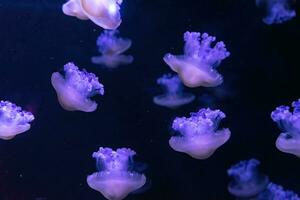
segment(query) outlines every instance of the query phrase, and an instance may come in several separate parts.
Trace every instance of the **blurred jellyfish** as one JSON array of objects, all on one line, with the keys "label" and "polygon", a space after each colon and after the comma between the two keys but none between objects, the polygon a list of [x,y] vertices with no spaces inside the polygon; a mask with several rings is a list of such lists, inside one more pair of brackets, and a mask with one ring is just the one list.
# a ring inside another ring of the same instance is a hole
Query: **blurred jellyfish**
[{"label": "blurred jellyfish", "polygon": [[225,143],[230,137],[230,130],[226,129],[218,130],[219,123],[224,117],[225,119],[225,114],[219,110],[212,110],[208,108],[206,109],[201,109],[196,113],[191,113],[189,118],[183,117],[179,118],[177,117],[173,122],[172,128],[180,133],[180,135],[171,137],[169,141],[170,146],[176,151],[186,153],[192,157],[198,159],[205,159],[211,156],[215,151],[219,147]]},{"label": "blurred jellyfish", "polygon": [[300,200],[299,196],[295,193],[292,191],[288,190],[284,190],[284,189],[282,186],[274,184],[275,183],[269,183],[267,189],[258,196],[257,200]]},{"label": "blurred jellyfish", "polygon": [[125,65],[129,64],[133,62],[133,57],[129,55],[122,55],[122,53],[129,49],[132,43],[130,39],[123,39],[116,36],[120,33],[116,30],[112,31],[108,31],[106,30],[98,37],[97,41],[98,51],[103,55],[91,57],[91,61],[95,64],[100,64],[104,65],[109,68],[115,68],[120,65]]},{"label": "blurred jellyfish", "polygon": [[13,138],[17,135],[26,131],[30,129],[31,125],[30,124],[34,119],[34,117],[32,113],[28,112],[22,110],[22,108],[8,101],[0,101],[0,138],[6,140],[12,139]]},{"label": "blurred jellyfish", "polygon": [[227,173],[232,180],[231,181],[228,185],[228,191],[233,195],[238,198],[248,198],[255,197],[261,192],[265,190],[268,185],[269,181],[269,178],[263,174],[260,173],[258,167],[260,164],[259,160],[253,159],[249,159],[251,160],[247,160],[239,162],[239,163],[232,166],[228,169]]},{"label": "blurred jellyfish", "polygon": [[165,74],[157,80],[157,84],[162,85],[165,89],[166,93],[162,95],[159,96],[155,96],[153,99],[154,103],[158,105],[167,107],[172,108],[176,108],[183,105],[188,104],[194,100],[195,96],[192,94],[188,93],[184,93],[183,88],[181,81],[178,76],[169,74]]},{"label": "blurred jellyfish", "polygon": [[104,86],[99,82],[97,77],[93,73],[89,73],[85,70],[80,71],[77,66],[72,63],[67,63],[64,67],[64,72],[65,72],[64,76],[58,72],[54,72],[51,78],[51,82],[53,86],[56,91],[59,103],[65,110],[72,111],[76,110],[86,112],[94,112],[97,108],[97,103],[90,98],[98,94],[104,95]]},{"label": "blurred jellyfish", "polygon": [[164,56],[164,60],[169,66],[173,71],[177,72],[179,76],[185,85],[189,87],[197,87],[201,86],[208,87],[214,87],[220,85],[223,81],[222,75],[217,72],[216,67],[220,65],[221,61],[226,58],[231,54],[226,50],[225,45],[222,41],[216,43],[214,47],[211,47],[212,43],[217,39],[214,37],[210,36],[206,33],[201,34],[196,32],[186,32],[184,35],[185,44],[184,49],[184,55],[180,55],[176,56],[169,53]]},{"label": "blurred jellyfish", "polygon": [[276,122],[279,128],[283,131],[279,136],[276,141],[276,146],[279,150],[283,152],[292,154],[298,156],[296,157],[300,157],[300,98],[299,100],[292,103],[293,110],[293,114],[290,110],[289,106],[280,106],[275,109],[271,114],[271,118],[272,118],[274,122]]},{"label": "blurred jellyfish", "polygon": [[121,23],[120,9],[120,5],[121,5],[123,0],[69,0],[69,1],[65,3],[62,7],[63,13],[67,15],[76,17],[82,20],[87,20],[89,19],[99,26],[105,29],[109,29],[113,30],[118,28]]},{"label": "blurred jellyfish", "polygon": [[279,24],[289,20],[296,16],[296,13],[294,9],[292,9],[291,5],[293,4],[294,0],[256,0],[256,5],[266,10],[266,17],[263,18],[263,22],[269,25],[274,24]]},{"label": "blurred jellyfish", "polygon": [[114,151],[109,148],[104,148],[100,147],[98,152],[94,152],[93,156],[96,160],[97,166],[99,171],[92,174],[87,177],[87,182],[89,186],[93,189],[98,191],[106,198],[110,200],[119,200],[123,199],[130,193],[142,187],[146,182],[146,178],[144,174],[140,174],[137,172],[130,170],[130,166],[133,162],[133,156],[136,154],[133,150],[125,148],[121,148]]}]

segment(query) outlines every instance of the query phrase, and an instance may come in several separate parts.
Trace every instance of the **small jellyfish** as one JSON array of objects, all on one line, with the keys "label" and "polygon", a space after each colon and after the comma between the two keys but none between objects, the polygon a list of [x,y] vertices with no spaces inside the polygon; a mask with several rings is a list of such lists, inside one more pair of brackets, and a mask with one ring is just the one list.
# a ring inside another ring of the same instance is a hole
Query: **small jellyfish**
[{"label": "small jellyfish", "polygon": [[104,95],[104,86],[99,82],[97,77],[93,73],[89,73],[85,70],[80,71],[77,66],[72,63],[67,63],[64,67],[64,72],[65,72],[64,76],[58,72],[54,72],[51,78],[51,82],[53,86],[56,91],[59,103],[65,110],[70,111],[74,111],[76,110],[86,112],[94,112],[97,108],[97,103],[90,98],[98,94]]},{"label": "small jellyfish", "polygon": [[222,145],[229,139],[231,134],[230,130],[225,128],[221,130],[218,130],[219,123],[224,117],[225,119],[225,114],[219,110],[212,110],[208,108],[206,109],[201,109],[196,113],[191,113],[189,118],[183,117],[179,118],[175,118],[172,125],[173,130],[178,131],[180,135],[171,137],[169,144],[175,151],[182,152],[186,153],[192,157],[198,159],[205,159],[209,157],[214,153],[216,149]]},{"label": "small jellyfish", "polygon": [[130,39],[124,39],[116,36],[120,33],[116,30],[112,31],[108,31],[106,30],[98,37],[97,41],[98,51],[102,54],[99,56],[95,56],[91,58],[91,61],[95,64],[100,64],[104,65],[109,68],[115,68],[120,65],[125,65],[129,64],[133,62],[133,57],[130,55],[123,55],[122,53],[129,49],[132,43]]},{"label": "small jellyfish", "polygon": [[236,197],[241,198],[247,198],[256,197],[260,192],[264,191],[267,187],[269,182],[269,178],[265,175],[260,173],[258,167],[261,163],[257,160],[255,159],[252,159],[248,160],[242,161],[230,167],[227,172],[228,176],[232,179],[230,183],[228,185],[228,191],[233,195]]},{"label": "small jellyfish", "polygon": [[296,13],[294,9],[292,9],[291,5],[293,4],[294,0],[256,0],[256,5],[266,10],[266,15],[263,19],[263,21],[264,23],[269,25],[274,24],[280,24],[291,19],[296,16]]},{"label": "small jellyfish", "polygon": [[69,16],[73,16],[78,18],[79,19],[83,20],[87,20],[89,19],[99,26],[105,29],[109,29],[113,30],[118,28],[121,23],[120,9],[120,5],[121,5],[123,0],[69,0],[69,1],[65,3],[62,7],[63,13]]},{"label": "small jellyfish", "polygon": [[281,186],[273,183],[269,183],[267,189],[258,196],[257,200],[300,200],[299,196],[295,193],[293,191],[287,190],[283,190],[285,189]]},{"label": "small jellyfish", "polygon": [[271,114],[271,118],[272,118],[274,122],[276,122],[279,128],[283,131],[279,136],[276,141],[276,146],[279,150],[283,152],[292,154],[298,156],[296,157],[300,157],[300,98],[299,100],[292,103],[293,111],[294,112],[290,112],[290,107],[288,106],[280,106],[275,109]]},{"label": "small jellyfish", "polygon": [[196,32],[186,32],[184,35],[185,44],[184,49],[184,55],[180,55],[176,56],[169,53],[164,56],[164,61],[168,64],[171,69],[177,73],[185,85],[189,87],[197,87],[201,86],[208,87],[215,87],[219,85],[224,81],[222,75],[217,72],[216,67],[220,65],[221,61],[229,56],[230,54],[225,47],[225,45],[222,41],[216,43],[214,47],[211,47],[212,43],[216,40],[216,38],[205,33],[201,34]]},{"label": "small jellyfish", "polygon": [[170,108],[176,108],[183,105],[188,104],[194,100],[195,96],[192,94],[183,92],[183,86],[178,76],[169,74],[165,74],[157,80],[157,84],[161,85],[165,88],[166,92],[166,93],[162,95],[156,96],[153,99],[154,103],[158,105],[163,106]]},{"label": "small jellyfish", "polygon": [[34,117],[32,113],[28,112],[22,110],[22,108],[8,101],[0,101],[0,138],[6,140],[12,139],[13,138],[17,135],[26,131],[30,129],[31,125],[30,124],[34,119]]},{"label": "small jellyfish", "polygon": [[128,148],[121,148],[114,151],[109,148],[104,148],[100,147],[98,152],[93,152],[93,157],[96,159],[97,167],[99,171],[92,174],[87,177],[87,182],[89,186],[93,189],[98,191],[106,198],[110,200],[119,200],[123,199],[130,193],[142,187],[146,183],[146,179],[145,175],[131,170],[129,166],[133,164],[133,157],[136,153],[132,150]]}]

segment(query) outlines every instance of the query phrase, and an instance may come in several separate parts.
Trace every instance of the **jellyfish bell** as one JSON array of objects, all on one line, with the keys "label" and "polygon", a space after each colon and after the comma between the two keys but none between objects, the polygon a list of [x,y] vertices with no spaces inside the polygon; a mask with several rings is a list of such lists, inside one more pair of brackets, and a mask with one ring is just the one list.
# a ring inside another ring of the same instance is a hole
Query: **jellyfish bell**
[{"label": "jellyfish bell", "polygon": [[133,57],[129,55],[103,55],[99,56],[93,56],[91,59],[91,61],[92,63],[106,66],[108,68],[112,69],[116,68],[121,65],[127,65],[133,62]]},{"label": "jellyfish bell", "polygon": [[278,149],[283,152],[286,153],[290,153],[300,158],[300,139],[299,137],[293,138],[293,136],[290,136],[286,134],[282,133],[281,133],[279,137],[276,139],[276,143],[275,144],[277,148]]}]

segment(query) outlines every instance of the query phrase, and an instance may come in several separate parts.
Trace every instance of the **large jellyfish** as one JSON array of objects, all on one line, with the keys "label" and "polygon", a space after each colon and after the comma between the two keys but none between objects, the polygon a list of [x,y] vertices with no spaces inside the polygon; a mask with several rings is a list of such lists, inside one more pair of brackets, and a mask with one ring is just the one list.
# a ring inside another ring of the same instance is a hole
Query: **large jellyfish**
[{"label": "large jellyfish", "polygon": [[162,95],[156,96],[153,99],[154,103],[158,105],[167,107],[172,108],[176,108],[183,105],[187,104],[191,102],[195,99],[195,95],[188,93],[184,93],[183,88],[181,81],[177,75],[165,74],[163,76],[158,79],[157,80],[157,84],[162,85],[165,89],[166,93]]},{"label": "large jellyfish", "polygon": [[34,117],[32,113],[28,112],[22,110],[22,108],[8,101],[0,101],[0,138],[6,140],[12,139],[13,138],[17,135],[26,131],[30,129],[31,125],[30,124],[34,119]]},{"label": "large jellyfish", "polygon": [[119,200],[123,199],[130,193],[142,187],[146,182],[146,178],[144,174],[140,174],[134,171],[130,170],[130,167],[133,163],[133,157],[136,153],[131,149],[123,148],[118,149],[115,151],[109,148],[104,148],[100,147],[98,152],[93,152],[93,157],[96,159],[97,167],[99,171],[88,176],[87,181],[88,185],[95,190],[99,191],[104,197],[110,200]]},{"label": "large jellyfish", "polygon": [[67,15],[76,17],[82,20],[87,20],[89,19],[99,26],[105,29],[109,29],[113,30],[118,28],[121,23],[120,9],[120,5],[121,5],[123,0],[69,0],[69,1],[65,3],[62,7],[63,13]]},{"label": "large jellyfish", "polygon": [[64,67],[64,76],[58,72],[54,72],[51,78],[51,82],[53,86],[56,91],[59,103],[65,110],[72,111],[76,110],[86,112],[94,112],[97,108],[97,103],[90,98],[98,94],[104,95],[104,86],[99,82],[97,77],[93,73],[89,73],[85,70],[80,71],[77,66],[72,63],[67,63]]},{"label": "large jellyfish", "polygon": [[266,10],[266,15],[263,19],[263,22],[269,25],[274,24],[279,24],[289,20],[296,16],[296,12],[295,11],[291,6],[295,0],[256,0],[256,5]]},{"label": "large jellyfish", "polygon": [[287,190],[283,190],[285,189],[281,186],[273,183],[269,183],[267,189],[258,196],[257,200],[300,200],[299,196],[295,193],[293,191]]},{"label": "large jellyfish", "polygon": [[298,156],[296,157],[300,157],[300,98],[299,100],[292,103],[293,111],[294,112],[290,112],[290,110],[289,106],[280,106],[275,109],[271,114],[271,118],[272,118],[274,122],[276,122],[279,128],[283,131],[279,136],[276,141],[276,146],[279,150],[283,152],[292,154]]},{"label": "large jellyfish", "polygon": [[214,87],[220,85],[223,81],[222,75],[217,72],[216,67],[220,65],[221,61],[230,55],[230,54],[225,47],[225,45],[222,41],[216,43],[214,47],[211,47],[212,43],[216,40],[216,38],[205,33],[201,34],[196,32],[186,32],[184,35],[185,44],[184,49],[184,55],[180,55],[176,56],[169,53],[164,56],[164,61],[168,64],[171,69],[177,73],[185,85],[189,87],[197,87],[201,86],[208,87]]},{"label": "large jellyfish", "polygon": [[260,173],[258,167],[260,163],[257,159],[251,159],[249,160],[242,161],[230,167],[227,172],[229,176],[232,180],[231,181],[228,185],[228,191],[233,195],[238,198],[249,198],[256,197],[260,192],[264,191],[267,187],[269,182],[269,178],[265,175]]},{"label": "large jellyfish", "polygon": [[91,61],[96,64],[100,64],[104,65],[109,68],[115,68],[120,65],[124,65],[129,64],[133,62],[133,57],[130,55],[123,55],[122,53],[129,49],[132,43],[130,39],[124,39],[116,36],[120,33],[116,30],[112,31],[108,31],[106,30],[98,37],[97,41],[98,51],[103,55],[91,57]]},{"label": "large jellyfish", "polygon": [[212,110],[208,108],[206,109],[201,109],[196,113],[191,113],[189,118],[183,117],[179,118],[177,117],[173,122],[172,128],[176,131],[178,131],[180,135],[171,137],[169,141],[170,146],[176,151],[186,153],[192,157],[198,159],[205,159],[211,156],[217,148],[224,144],[230,137],[230,129],[224,129],[218,130],[219,123],[224,117],[225,119],[225,114],[219,110]]}]

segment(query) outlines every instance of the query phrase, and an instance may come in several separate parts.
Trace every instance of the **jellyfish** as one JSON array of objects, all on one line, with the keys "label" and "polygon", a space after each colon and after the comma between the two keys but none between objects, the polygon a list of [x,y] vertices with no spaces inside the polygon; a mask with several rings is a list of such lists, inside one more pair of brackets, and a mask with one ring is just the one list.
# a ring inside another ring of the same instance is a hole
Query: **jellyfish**
[{"label": "jellyfish", "polygon": [[128,148],[120,148],[115,151],[110,148],[104,148],[100,147],[98,152],[93,152],[93,157],[96,159],[97,167],[99,171],[92,174],[87,177],[87,182],[90,187],[95,190],[100,192],[106,199],[111,200],[119,200],[123,199],[130,193],[142,187],[146,183],[146,179],[145,175],[131,170],[130,167],[133,163],[133,156],[136,155],[136,152]]},{"label": "jellyfish", "polygon": [[300,200],[299,196],[295,193],[294,192],[289,190],[285,190],[282,186],[275,184],[271,182],[270,184],[269,182],[267,189],[258,196],[257,200]]},{"label": "jellyfish", "polygon": [[110,31],[105,30],[98,38],[97,41],[98,51],[102,54],[99,56],[95,56],[91,58],[91,61],[95,64],[100,64],[104,65],[109,68],[115,68],[120,65],[125,65],[129,64],[133,62],[133,57],[130,55],[123,55],[122,53],[129,49],[132,43],[130,39],[124,39],[116,36],[120,33],[116,30]]},{"label": "jellyfish", "polygon": [[256,196],[267,188],[269,182],[269,178],[265,175],[261,173],[260,172],[258,168],[260,164],[259,160],[253,159],[242,161],[230,167],[227,171],[228,176],[232,179],[230,183],[228,185],[228,191],[233,195],[238,198],[249,198],[256,197]]},{"label": "jellyfish", "polygon": [[188,87],[197,87],[201,86],[208,87],[215,87],[223,83],[223,79],[222,75],[218,73],[216,69],[220,64],[223,59],[227,58],[230,54],[225,47],[225,45],[222,41],[216,43],[214,47],[211,47],[212,43],[216,40],[216,38],[205,33],[201,34],[196,32],[186,32],[184,35],[185,44],[184,49],[184,55],[180,55],[176,56],[169,53],[164,56],[164,61],[168,64],[170,68],[178,74],[184,84]]},{"label": "jellyfish", "polygon": [[291,19],[296,16],[296,13],[294,9],[292,9],[291,5],[293,4],[294,0],[256,0],[256,5],[266,10],[266,15],[263,19],[263,21],[264,23],[269,25],[274,24],[280,24]]},{"label": "jellyfish", "polygon": [[153,99],[154,103],[158,105],[170,108],[176,108],[183,105],[188,104],[194,100],[195,96],[192,94],[183,92],[183,86],[180,79],[177,75],[165,74],[163,76],[158,79],[157,80],[157,84],[161,85],[165,88],[166,92],[166,93],[162,95],[156,96]]},{"label": "jellyfish", "polygon": [[31,128],[30,122],[34,121],[34,116],[32,113],[28,112],[22,110],[22,108],[8,101],[0,101],[0,138],[5,140],[9,140],[13,138],[17,135],[27,131]]},{"label": "jellyfish", "polygon": [[283,131],[279,136],[276,141],[276,146],[279,150],[283,152],[292,154],[298,157],[300,157],[300,98],[299,100],[292,103],[293,111],[294,112],[290,112],[290,110],[289,106],[280,106],[275,109],[271,114],[271,117],[273,121],[277,123],[278,127]]},{"label": "jellyfish", "polygon": [[225,114],[219,110],[212,110],[208,108],[206,109],[201,109],[196,113],[191,113],[189,118],[183,117],[179,118],[175,118],[172,125],[173,130],[178,131],[179,135],[173,136],[169,141],[169,145],[176,151],[185,153],[196,159],[205,159],[211,156],[215,151],[219,147],[225,143],[229,139],[231,134],[230,130],[226,128],[219,130],[218,129],[219,124],[222,119],[225,118]]},{"label": "jellyfish", "polygon": [[51,82],[53,86],[56,91],[59,103],[65,110],[70,111],[74,111],[76,110],[86,112],[91,112],[96,111],[98,104],[90,98],[98,94],[104,95],[104,86],[99,82],[97,77],[92,73],[90,73],[85,70],[80,71],[77,66],[70,62],[64,65],[64,72],[65,72],[64,76],[58,72],[54,72],[51,78]]},{"label": "jellyfish", "polygon": [[120,26],[122,19],[121,21],[120,11],[119,11],[123,0],[69,0],[69,1],[64,4],[63,3],[62,9],[63,13],[69,16],[73,16],[78,18],[79,19],[84,20],[88,20],[88,19],[92,21],[97,25],[105,29],[109,29],[112,30],[116,29]]}]

